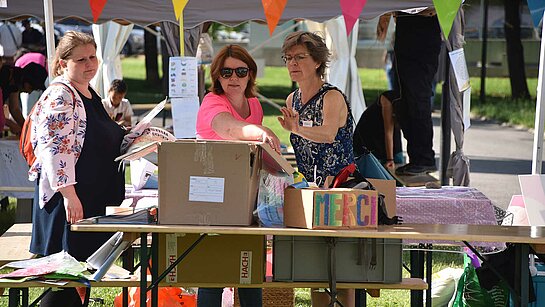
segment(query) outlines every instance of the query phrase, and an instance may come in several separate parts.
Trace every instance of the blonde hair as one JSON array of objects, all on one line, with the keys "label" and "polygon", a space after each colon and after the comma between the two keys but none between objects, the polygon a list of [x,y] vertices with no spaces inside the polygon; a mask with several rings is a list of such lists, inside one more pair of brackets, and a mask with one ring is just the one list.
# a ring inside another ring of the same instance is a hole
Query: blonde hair
[{"label": "blonde hair", "polygon": [[89,45],[89,44],[93,45],[96,50],[97,47],[94,38],[90,35],[85,33],[73,31],[67,31],[64,35],[60,40],[56,48],[56,52],[53,64],[53,72],[54,78],[63,74],[62,68],[60,64],[60,60],[67,60],[71,56],[74,49],[79,46]]}]

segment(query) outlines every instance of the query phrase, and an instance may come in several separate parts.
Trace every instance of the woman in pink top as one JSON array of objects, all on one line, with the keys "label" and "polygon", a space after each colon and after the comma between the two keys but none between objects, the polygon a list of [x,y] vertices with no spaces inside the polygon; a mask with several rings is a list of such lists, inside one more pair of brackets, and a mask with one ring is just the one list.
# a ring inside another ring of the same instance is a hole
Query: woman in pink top
[{"label": "woman in pink top", "polygon": [[198,112],[196,126],[197,138],[202,139],[260,141],[266,142],[274,149],[279,152],[280,144],[278,137],[268,128],[262,126],[263,110],[256,96],[256,87],[255,83],[257,72],[257,65],[249,53],[243,48],[237,45],[228,45],[221,49],[213,60],[210,68],[212,85],[209,89],[210,93],[205,96]]},{"label": "woman in pink top", "polygon": [[[197,138],[206,139],[260,141],[265,142],[278,152],[280,152],[278,137],[268,128],[262,126],[263,110],[256,96],[256,87],[255,83],[257,72],[257,65],[248,52],[242,47],[235,45],[228,45],[221,49],[213,60],[210,67],[212,84],[199,109],[196,124]],[[198,307],[221,307],[223,288],[199,288],[198,295]],[[262,306],[262,290],[257,288],[238,288],[241,307]]]}]

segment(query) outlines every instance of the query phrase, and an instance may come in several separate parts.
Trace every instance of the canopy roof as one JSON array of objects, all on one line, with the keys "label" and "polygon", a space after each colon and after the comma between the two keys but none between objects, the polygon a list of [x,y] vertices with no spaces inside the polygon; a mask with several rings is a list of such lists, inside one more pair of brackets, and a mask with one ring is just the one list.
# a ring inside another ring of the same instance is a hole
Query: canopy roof
[{"label": "canopy roof", "polygon": [[[261,1],[251,0],[189,0],[184,11],[184,24],[185,28],[191,28],[207,21],[214,21],[230,25],[235,25],[251,20],[261,20],[265,22],[265,18]],[[143,26],[162,21],[177,22],[175,18],[172,1],[168,0],[110,0],[106,3],[98,23],[102,23],[110,20],[122,20]],[[321,22],[342,14],[338,0],[289,0],[285,8],[280,23],[291,19],[303,18]],[[389,11],[426,6],[432,6],[432,0],[368,0],[359,18],[370,19]],[[10,0],[7,8],[0,8],[0,19],[23,18],[29,16],[44,20],[44,0]],[[53,0],[53,12],[55,21],[71,17],[77,17],[92,23],[93,18],[88,0]]]}]

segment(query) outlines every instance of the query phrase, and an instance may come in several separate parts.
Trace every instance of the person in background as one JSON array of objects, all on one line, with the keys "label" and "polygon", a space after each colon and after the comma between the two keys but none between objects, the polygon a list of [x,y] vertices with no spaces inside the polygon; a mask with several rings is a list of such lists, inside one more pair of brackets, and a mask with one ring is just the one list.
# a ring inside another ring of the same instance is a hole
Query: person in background
[{"label": "person in background", "polygon": [[403,157],[400,128],[395,125],[395,112],[394,103],[399,100],[395,91],[386,91],[381,94],[375,103],[368,106],[362,115],[355,129],[353,142],[354,152],[356,156],[364,154],[366,149],[373,153],[392,174],[395,172],[395,164],[403,163]]},{"label": "person in background", "polygon": [[38,30],[31,26],[29,19],[26,19],[21,22],[24,29],[22,33],[22,44],[21,46],[27,49],[34,51],[40,51],[44,49],[42,44],[43,38],[43,34]]},{"label": "person in background", "polygon": [[14,57],[17,51],[21,47],[22,41],[22,34],[19,28],[15,25],[8,21],[4,21],[0,26],[0,55],[1,61],[3,65],[14,65]]},{"label": "person in background", "polygon": [[[36,52],[32,52],[29,50],[24,48],[20,48],[17,53],[15,57],[15,66],[22,68],[31,63],[35,63],[41,65],[48,72],[47,60],[43,54]],[[26,118],[32,109],[32,108],[42,94],[42,90],[36,90],[31,93],[20,93],[20,100],[22,111],[22,115]],[[45,85],[46,86],[49,84],[47,78],[44,85]]]},{"label": "person in background", "polygon": [[129,100],[125,98],[128,88],[125,82],[119,79],[116,79],[112,81],[106,98],[102,100],[103,105],[110,118],[116,122],[120,125],[124,127],[132,127],[132,121],[133,111]]},{"label": "person in background", "polygon": [[22,114],[20,100],[20,92],[30,93],[36,90],[44,90],[45,87],[44,83],[47,77],[47,73],[44,67],[35,63],[30,63],[23,68],[7,65],[3,65],[0,69],[0,89],[2,90],[3,104],[7,104],[9,108],[9,112],[13,120],[9,119],[6,120],[8,126],[13,134],[20,134],[25,119]]},{"label": "person in background", "polygon": [[[319,185],[323,184],[327,176],[334,176],[345,167],[354,162],[352,139],[353,139],[353,121],[348,100],[344,94],[339,89],[323,81],[330,54],[323,38],[316,34],[300,31],[287,36],[282,47],[283,59],[286,64],[291,80],[297,82],[299,88],[294,91],[286,98],[286,107],[281,109],[282,115],[278,119],[283,128],[291,132],[290,140],[294,150],[298,169],[308,181],[314,181]],[[312,295],[312,306],[327,306],[329,299],[329,295],[322,295],[313,288]],[[339,291],[339,300],[345,306],[354,306],[354,290],[350,291]]]},{"label": "person in background", "polygon": [[[102,105],[101,99],[89,83],[98,70],[98,60],[96,56],[96,45],[92,35],[68,30],[59,42],[52,68],[55,78],[37,103],[35,112],[31,114],[32,123],[31,140],[36,158],[29,171],[29,180],[37,181],[32,213],[32,233],[30,252],[44,257],[64,250],[79,261],[84,261],[111,237],[111,233],[93,233],[71,232],[70,225],[81,219],[103,215],[107,205],[119,205],[124,198],[124,173],[113,160],[120,155],[120,147],[125,131],[109,118]],[[82,306],[82,299],[75,288],[64,288],[60,291],[49,291],[41,301],[40,306]]]},{"label": "person in background", "polygon": [[[197,115],[196,131],[198,139],[231,140],[260,141],[267,143],[278,152],[280,152],[280,143],[278,138],[269,128],[262,126],[263,111],[260,103],[256,97],[256,87],[257,65],[249,53],[243,48],[237,45],[228,45],[219,50],[212,62],[210,68],[211,81],[210,92],[204,98]],[[221,307],[223,288],[199,288],[197,301],[199,307]],[[262,306],[262,289],[254,288],[239,288],[238,290],[241,306]]]}]

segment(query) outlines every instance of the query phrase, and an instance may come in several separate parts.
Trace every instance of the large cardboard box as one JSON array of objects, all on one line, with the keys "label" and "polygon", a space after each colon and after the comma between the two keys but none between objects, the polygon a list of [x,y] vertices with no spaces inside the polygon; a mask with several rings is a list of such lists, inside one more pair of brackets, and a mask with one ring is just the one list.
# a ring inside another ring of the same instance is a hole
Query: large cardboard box
[{"label": "large cardboard box", "polygon": [[254,142],[195,140],[178,140],[174,142],[163,142],[158,147],[159,179],[159,224],[229,225],[246,226],[252,224],[252,214],[255,207],[258,188],[259,172],[263,163],[272,169],[284,169],[292,174],[293,170],[285,160],[266,145]]},{"label": "large cardboard box", "polygon": [[297,189],[289,187],[285,190],[284,201],[284,226],[312,229],[349,228],[376,228],[378,219],[378,193],[384,194],[389,216],[395,215],[395,181],[379,180],[373,180],[372,184],[376,187],[377,191],[344,188],[326,189]]},{"label": "large cardboard box", "polygon": [[[265,269],[265,237],[257,235],[220,235],[216,236],[206,236],[166,277],[164,282],[171,283],[181,282],[200,283],[259,284],[263,282]],[[163,272],[170,264],[199,238],[199,234],[159,234],[159,272]]]}]

